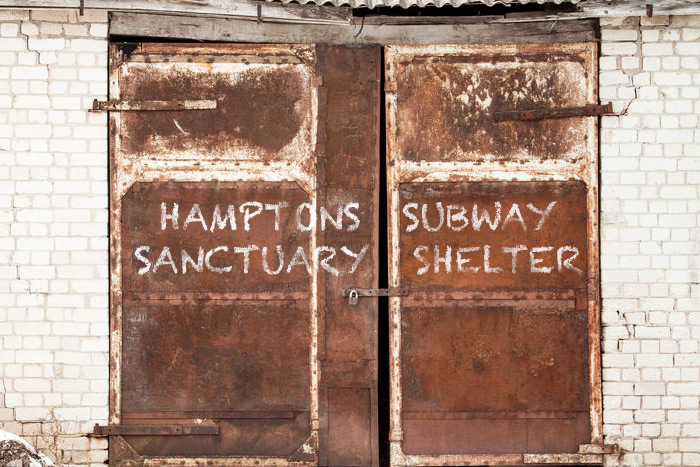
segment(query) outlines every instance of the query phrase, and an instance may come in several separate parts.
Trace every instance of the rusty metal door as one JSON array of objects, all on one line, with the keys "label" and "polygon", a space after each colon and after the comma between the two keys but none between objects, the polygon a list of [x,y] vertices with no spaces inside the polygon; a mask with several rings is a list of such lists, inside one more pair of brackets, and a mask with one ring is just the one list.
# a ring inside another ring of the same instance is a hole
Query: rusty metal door
[{"label": "rusty metal door", "polygon": [[595,43],[562,45],[464,46],[390,46],[385,54],[390,250],[390,287],[408,288],[408,296],[390,298],[391,416],[391,466],[438,466],[602,462],[599,352],[597,238],[597,119],[584,116],[597,101]]},{"label": "rusty metal door", "polygon": [[110,437],[110,465],[377,466],[376,304],[369,300],[351,308],[337,291],[349,287],[376,287],[380,53],[377,47],[354,48],[290,45],[113,44],[110,53],[110,102],[95,105],[110,112],[111,248],[111,388],[110,425],[96,430]]}]

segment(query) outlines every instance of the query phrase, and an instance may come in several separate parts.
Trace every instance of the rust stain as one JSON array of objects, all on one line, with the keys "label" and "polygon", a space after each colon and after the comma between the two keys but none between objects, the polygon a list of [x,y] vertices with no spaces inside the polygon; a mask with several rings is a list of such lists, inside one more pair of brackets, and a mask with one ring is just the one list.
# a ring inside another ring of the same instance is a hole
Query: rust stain
[{"label": "rust stain", "polygon": [[487,51],[477,46],[436,46],[394,47],[400,54],[392,55],[387,82],[395,92],[397,126],[397,143],[401,146],[402,158],[408,161],[443,161],[578,160],[584,152],[587,123],[581,119],[569,118],[545,121],[498,122],[494,115],[499,112],[582,106],[590,102],[589,82],[578,79],[585,74],[589,59],[575,44],[555,51],[548,45],[522,45],[518,46],[493,46]]},{"label": "rust stain", "polygon": [[[123,90],[123,99],[128,99],[131,93],[138,93],[141,100],[158,99],[175,89],[185,90],[189,99],[216,99],[217,109],[173,114],[163,112],[156,115],[134,114],[123,117],[126,128],[124,148],[129,153],[160,153],[164,151],[182,151],[197,147],[205,147],[208,153],[226,153],[233,141],[240,140],[239,144],[270,153],[276,153],[292,142],[309,115],[308,103],[309,95],[304,76],[292,67],[262,66],[241,70],[232,81],[231,75],[218,72],[205,73],[201,70],[181,69],[165,73],[156,67],[148,65],[130,65],[129,70],[131,87]],[[181,134],[186,134],[189,138],[180,138]]]},{"label": "rust stain", "polygon": [[556,121],[541,121],[496,122],[493,112],[558,107],[585,102],[585,89],[576,83],[574,77],[579,74],[580,64],[545,62],[501,64],[478,66],[472,64],[416,61],[407,64],[398,77],[397,101],[399,106],[398,120],[404,123],[399,138],[406,160],[424,161],[496,159],[507,160],[514,157],[542,159],[575,159],[581,156],[579,135],[585,130],[585,122],[580,119],[567,118]]}]

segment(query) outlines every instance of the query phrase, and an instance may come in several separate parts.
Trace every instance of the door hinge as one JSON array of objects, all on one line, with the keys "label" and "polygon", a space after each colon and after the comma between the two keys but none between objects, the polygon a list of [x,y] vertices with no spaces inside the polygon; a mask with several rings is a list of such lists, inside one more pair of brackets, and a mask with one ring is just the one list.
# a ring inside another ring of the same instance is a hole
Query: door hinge
[{"label": "door hinge", "polygon": [[349,305],[357,305],[360,297],[397,297],[406,296],[408,292],[408,288],[395,287],[397,288],[357,288],[345,289],[341,292],[343,297],[349,297]]},{"label": "door hinge", "polygon": [[114,435],[127,436],[160,436],[167,435],[171,436],[194,435],[216,435],[219,433],[217,424],[212,423],[210,424],[200,424],[184,425],[180,424],[174,425],[102,425],[96,424],[93,431],[93,435],[98,436],[110,436]]},{"label": "door hinge", "polygon": [[554,118],[581,117],[607,115],[613,115],[612,103],[608,103],[603,105],[588,105],[579,107],[575,107],[555,109],[536,109],[512,111],[506,111],[494,112],[493,116],[495,121],[500,122],[508,121],[531,120],[536,120]]},{"label": "door hinge", "polygon": [[202,100],[166,101],[148,100],[141,101],[119,100],[98,101],[96,98],[93,103],[92,111],[173,111],[196,110],[209,110],[217,108],[217,101],[212,99]]}]

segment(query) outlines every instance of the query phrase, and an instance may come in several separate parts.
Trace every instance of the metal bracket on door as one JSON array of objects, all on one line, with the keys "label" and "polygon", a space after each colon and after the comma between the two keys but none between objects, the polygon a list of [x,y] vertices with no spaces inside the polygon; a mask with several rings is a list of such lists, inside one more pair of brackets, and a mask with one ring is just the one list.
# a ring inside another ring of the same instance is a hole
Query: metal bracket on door
[{"label": "metal bracket on door", "polygon": [[408,288],[359,288],[345,289],[341,292],[343,297],[349,297],[349,305],[357,305],[360,297],[397,297],[406,296],[408,293]]},{"label": "metal bracket on door", "polygon": [[611,102],[603,105],[588,105],[579,107],[575,107],[555,109],[537,109],[513,111],[507,111],[495,112],[493,115],[495,121],[499,122],[525,120],[537,120],[555,118],[580,117],[607,115],[613,115],[613,110]]}]

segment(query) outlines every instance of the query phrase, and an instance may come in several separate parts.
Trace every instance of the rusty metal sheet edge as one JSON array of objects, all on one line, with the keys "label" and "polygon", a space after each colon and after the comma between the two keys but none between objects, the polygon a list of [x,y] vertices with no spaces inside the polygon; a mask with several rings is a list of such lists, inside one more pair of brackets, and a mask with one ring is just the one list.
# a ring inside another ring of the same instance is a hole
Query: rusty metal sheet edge
[{"label": "rusty metal sheet edge", "polygon": [[[463,44],[456,44],[454,45],[390,45],[386,47],[386,59],[397,62],[409,62],[418,57],[438,57],[446,55],[468,55],[484,53],[483,45]],[[553,45],[551,44],[526,44],[503,44],[489,45],[489,54],[526,55],[535,55],[541,52],[543,46]],[[591,49],[592,42],[575,42],[571,43],[555,44],[559,53],[570,55],[588,53]]]},{"label": "rusty metal sheet edge", "polygon": [[398,443],[392,443],[390,452],[391,456],[391,464],[395,466],[408,467],[416,466],[431,467],[441,467],[445,466],[450,467],[473,466],[496,465],[515,465],[523,463],[523,454],[469,455],[438,455],[434,456],[412,455],[406,455],[402,450]]},{"label": "rusty metal sheet edge", "polygon": [[396,170],[399,174],[399,183],[418,182],[453,181],[563,181],[572,179],[585,180],[589,178],[585,164],[581,161],[574,163],[550,160],[539,162],[482,162],[478,163],[462,162],[423,162],[419,163],[401,160],[395,163]]},{"label": "rusty metal sheet edge", "polygon": [[202,100],[159,101],[149,100],[151,101],[123,101],[115,100],[101,101],[94,98],[91,111],[173,111],[196,110],[208,110],[217,108],[217,101],[212,99]]},{"label": "rusty metal sheet edge", "polygon": [[599,454],[527,454],[523,455],[523,462],[526,464],[579,464],[598,465],[603,463],[603,455]]},{"label": "rusty metal sheet edge", "polygon": [[508,454],[486,455],[441,455],[435,456],[405,455],[396,445],[392,445],[391,455],[393,465],[404,467],[418,466],[433,467],[449,466],[447,467],[468,466],[534,464],[574,464],[601,465],[603,461],[603,454],[582,454],[578,453],[572,454],[568,453],[560,454]]},{"label": "rusty metal sheet edge", "polygon": [[143,463],[144,467],[226,467],[234,466],[239,467],[278,467],[282,466],[291,467],[315,467],[318,463],[314,461],[295,461],[282,457],[224,457],[208,458],[204,457],[198,458],[158,457],[143,457]]},{"label": "rusty metal sheet edge", "polygon": [[[120,188],[117,182],[121,168],[116,159],[121,145],[119,132],[120,124],[120,118],[118,113],[109,114],[109,169],[110,191],[110,285],[110,374],[109,395],[110,403],[108,420],[110,424],[119,424],[121,419],[121,360],[122,334],[121,245],[121,203]],[[119,82],[120,68],[118,64],[122,58],[116,44],[109,44],[109,98],[115,100],[119,98]]]},{"label": "rusty metal sheet edge", "polygon": [[[588,308],[589,324],[588,328],[589,360],[591,442],[601,444],[603,440],[601,347],[600,340],[601,334],[600,311],[599,228],[598,161],[598,119],[589,119],[588,141],[588,168],[587,172],[589,224],[588,233],[589,242],[588,289]],[[597,60],[598,50],[598,44],[593,43],[588,46],[586,57],[586,69],[590,70],[588,76],[588,96],[589,102],[593,102],[597,99],[598,91],[598,64]]]}]

